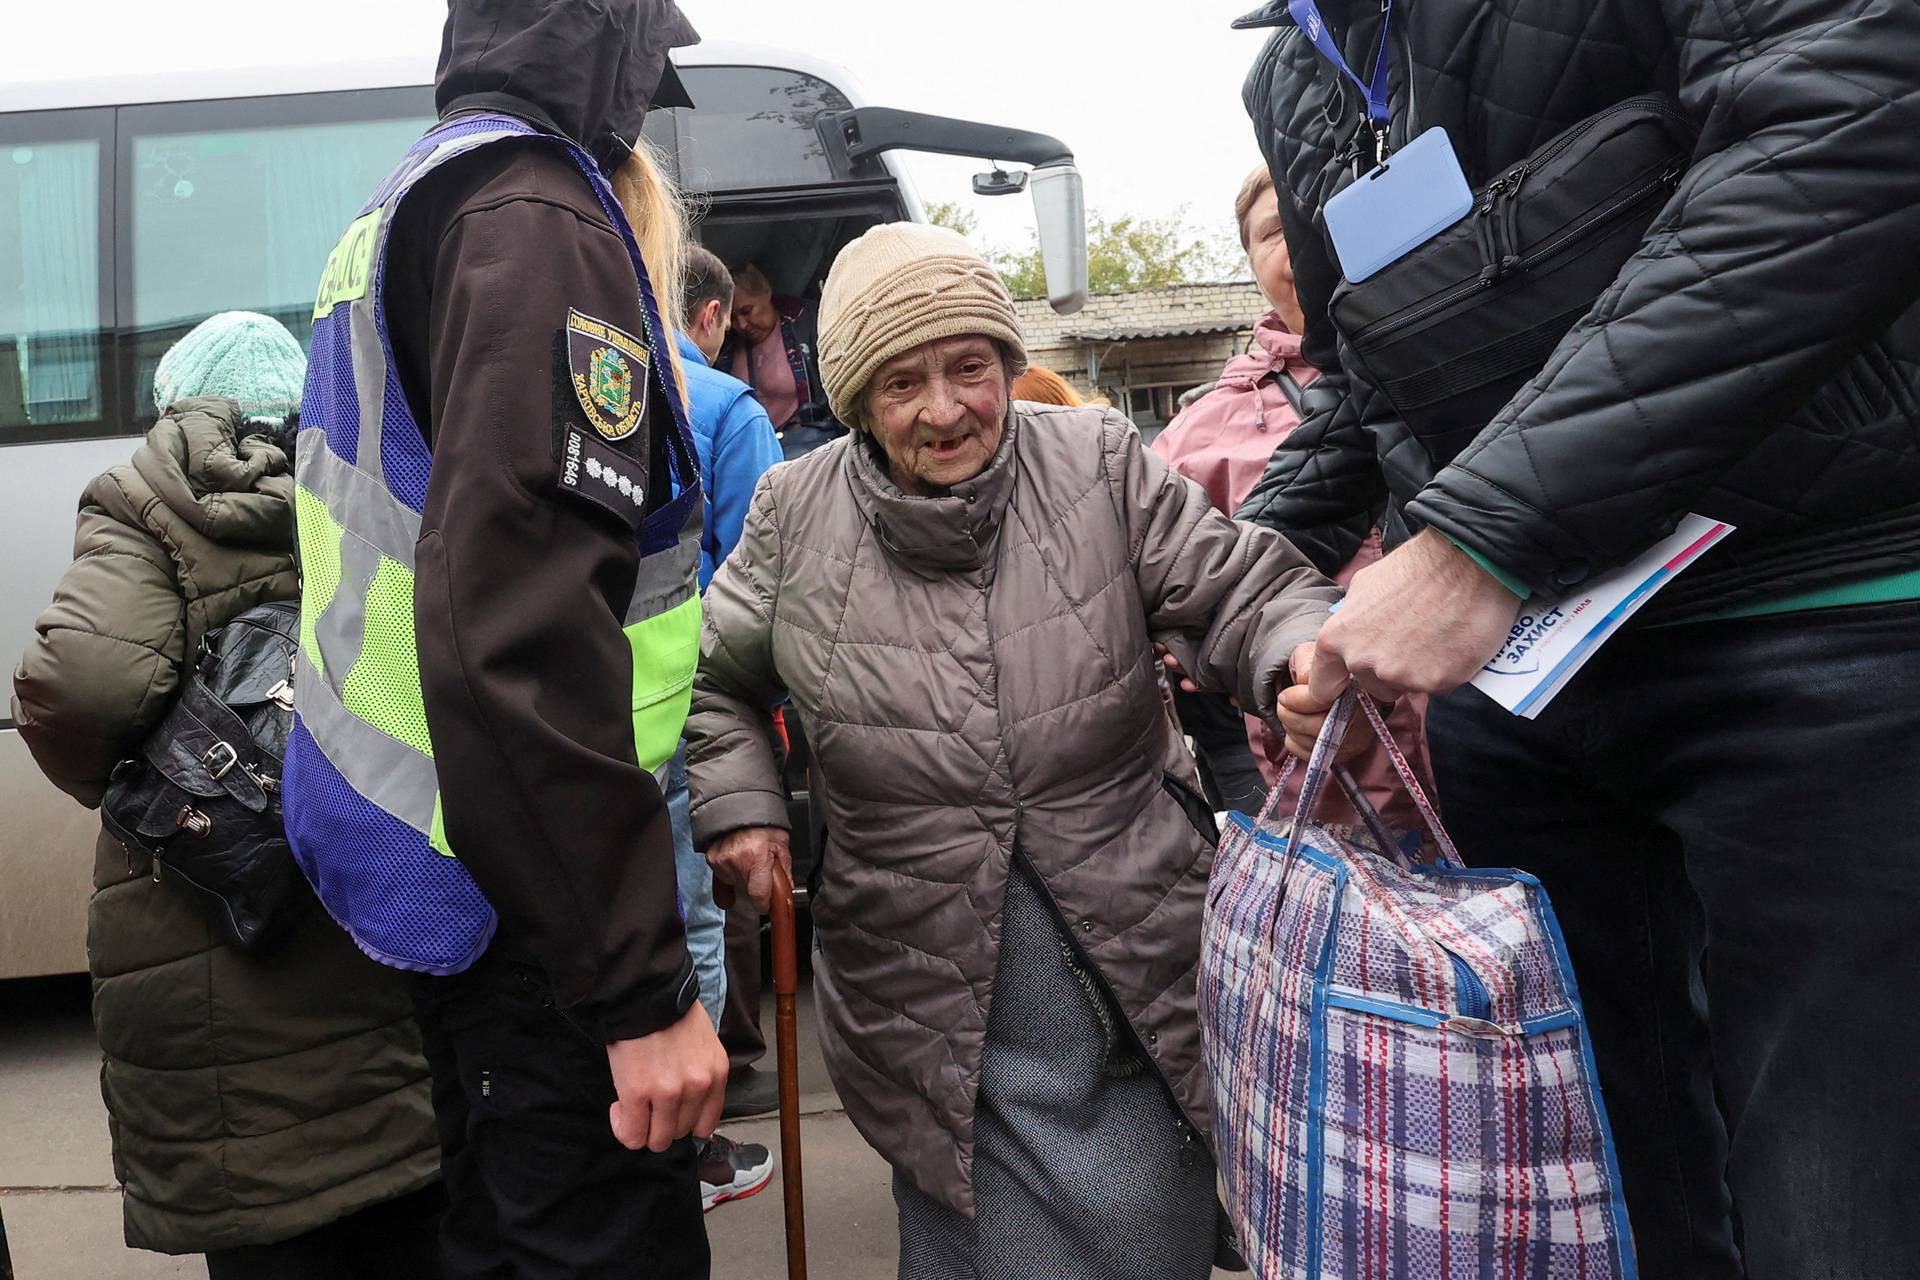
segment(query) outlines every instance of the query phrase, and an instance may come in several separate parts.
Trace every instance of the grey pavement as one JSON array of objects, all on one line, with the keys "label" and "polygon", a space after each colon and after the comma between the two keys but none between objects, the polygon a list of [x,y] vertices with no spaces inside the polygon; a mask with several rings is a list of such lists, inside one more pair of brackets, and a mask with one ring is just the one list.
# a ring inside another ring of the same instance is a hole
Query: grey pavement
[{"label": "grey pavement", "polygon": [[[11,1251],[15,1280],[158,1280],[165,1277],[205,1277],[199,1257],[176,1258],[124,1248],[120,1234],[120,1202],[114,1180],[84,978],[0,984],[0,1246]],[[820,1057],[809,990],[799,1002],[805,1198],[811,1275],[818,1280],[893,1280],[898,1239],[887,1166],[863,1141],[841,1111]],[[705,1219],[713,1249],[713,1280],[773,1280],[786,1275],[781,1181],[777,1178],[758,1196],[719,1207]],[[771,1117],[728,1122],[723,1130],[736,1140],[759,1142],[778,1152],[778,1120]],[[769,994],[764,1023],[771,1041],[774,1009]]]},{"label": "grey pavement", "polygon": [[[99,1058],[92,1032],[85,979],[56,979],[0,984],[0,1217],[16,1280],[158,1280],[163,1277],[205,1277],[199,1257],[175,1258],[125,1248],[120,1235],[120,1204],[98,1084]],[[799,1001],[804,1157],[812,1274],[822,1280],[892,1280],[897,1246],[887,1168],[846,1121],[820,1059],[809,990]],[[777,1177],[761,1195],[719,1207],[706,1218],[714,1253],[713,1280],[785,1276],[782,1186]],[[778,1120],[770,1118],[728,1122],[723,1130],[737,1140],[759,1142],[778,1152]],[[771,1041],[774,1005],[769,994],[763,1023]]]}]

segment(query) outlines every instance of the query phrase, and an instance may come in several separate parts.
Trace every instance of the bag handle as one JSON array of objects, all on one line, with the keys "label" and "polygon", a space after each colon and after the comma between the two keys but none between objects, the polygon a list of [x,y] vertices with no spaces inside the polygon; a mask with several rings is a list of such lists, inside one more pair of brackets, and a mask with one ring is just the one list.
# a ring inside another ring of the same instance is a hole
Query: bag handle
[{"label": "bag handle", "polygon": [[[1376,702],[1356,685],[1350,684],[1329,712],[1306,767],[1291,831],[1301,830],[1318,801],[1328,776],[1347,772],[1333,761],[1334,752],[1344,737],[1356,706],[1362,711],[1387,754],[1402,785],[1414,803],[1439,852],[1438,862],[1457,867],[1464,865],[1437,812],[1388,727]],[[1387,855],[1394,856],[1384,823],[1349,775],[1341,784]],[[1286,784],[1299,764],[1297,758],[1291,756],[1270,790],[1266,803],[1252,826],[1256,830],[1273,819]]]},{"label": "bag handle", "polygon": [[1304,390],[1296,378],[1283,366],[1275,372],[1275,382],[1295,414],[1304,420],[1305,414],[1303,403]]},{"label": "bag handle", "polygon": [[1365,794],[1365,790],[1346,765],[1335,763],[1331,774],[1352,807],[1373,836],[1383,856],[1389,857],[1404,868],[1411,869],[1410,861],[1400,848],[1399,843],[1377,808]]},{"label": "bag handle", "polygon": [[[1315,805],[1331,768],[1335,745],[1342,741],[1354,709],[1356,688],[1352,685],[1336,702],[1330,711],[1315,744],[1301,787],[1290,833],[1299,831]],[[1256,832],[1274,819],[1286,784],[1298,766],[1298,759],[1290,755],[1272,786],[1260,811],[1254,818],[1245,838],[1236,844],[1233,855],[1237,859],[1253,841]]]}]

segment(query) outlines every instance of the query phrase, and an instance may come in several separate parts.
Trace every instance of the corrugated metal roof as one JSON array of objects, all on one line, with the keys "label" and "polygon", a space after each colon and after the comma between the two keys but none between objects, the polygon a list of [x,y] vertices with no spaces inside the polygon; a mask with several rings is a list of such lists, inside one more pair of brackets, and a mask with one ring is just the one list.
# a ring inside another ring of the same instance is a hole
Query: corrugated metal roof
[{"label": "corrugated metal roof", "polygon": [[1095,295],[1080,313],[1064,317],[1054,314],[1043,299],[1015,302],[1029,347],[1045,348],[1081,342],[1108,342],[1235,333],[1249,329],[1269,307],[1252,281],[1182,285],[1128,292]]},{"label": "corrugated metal roof", "polygon": [[1215,321],[1198,324],[1181,324],[1126,328],[1093,328],[1080,330],[1070,329],[1060,336],[1084,341],[1105,342],[1196,336],[1238,332],[1251,326],[1253,320],[1228,322]]}]

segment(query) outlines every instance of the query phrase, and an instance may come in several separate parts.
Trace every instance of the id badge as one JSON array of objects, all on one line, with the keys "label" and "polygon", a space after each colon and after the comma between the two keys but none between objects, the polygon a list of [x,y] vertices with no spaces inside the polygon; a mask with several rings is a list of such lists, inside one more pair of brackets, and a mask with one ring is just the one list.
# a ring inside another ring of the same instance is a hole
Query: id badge
[{"label": "id badge", "polygon": [[1444,129],[1436,126],[1423,132],[1381,164],[1332,197],[1325,206],[1324,219],[1344,276],[1351,284],[1365,280],[1467,216],[1473,206],[1473,194]]}]

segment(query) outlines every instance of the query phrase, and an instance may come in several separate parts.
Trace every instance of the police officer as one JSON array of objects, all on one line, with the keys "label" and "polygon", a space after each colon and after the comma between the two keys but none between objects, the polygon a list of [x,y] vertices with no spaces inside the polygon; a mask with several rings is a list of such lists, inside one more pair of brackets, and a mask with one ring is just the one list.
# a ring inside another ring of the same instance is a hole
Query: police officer
[{"label": "police officer", "polygon": [[672,836],[657,777],[678,741],[697,644],[700,489],[662,308],[678,280],[651,281],[637,240],[608,181],[650,178],[629,151],[648,106],[685,104],[667,52],[698,38],[671,0],[452,0],[435,91],[441,122],[407,153],[333,251],[320,286],[296,474],[304,579],[295,731],[288,747],[286,813],[296,853],[327,906],[375,958],[424,974],[417,1004],[434,1083],[450,1205],[443,1241],[450,1276],[706,1276],[708,1256],[690,1142],[718,1122],[727,1062],[698,997],[677,907]]}]

